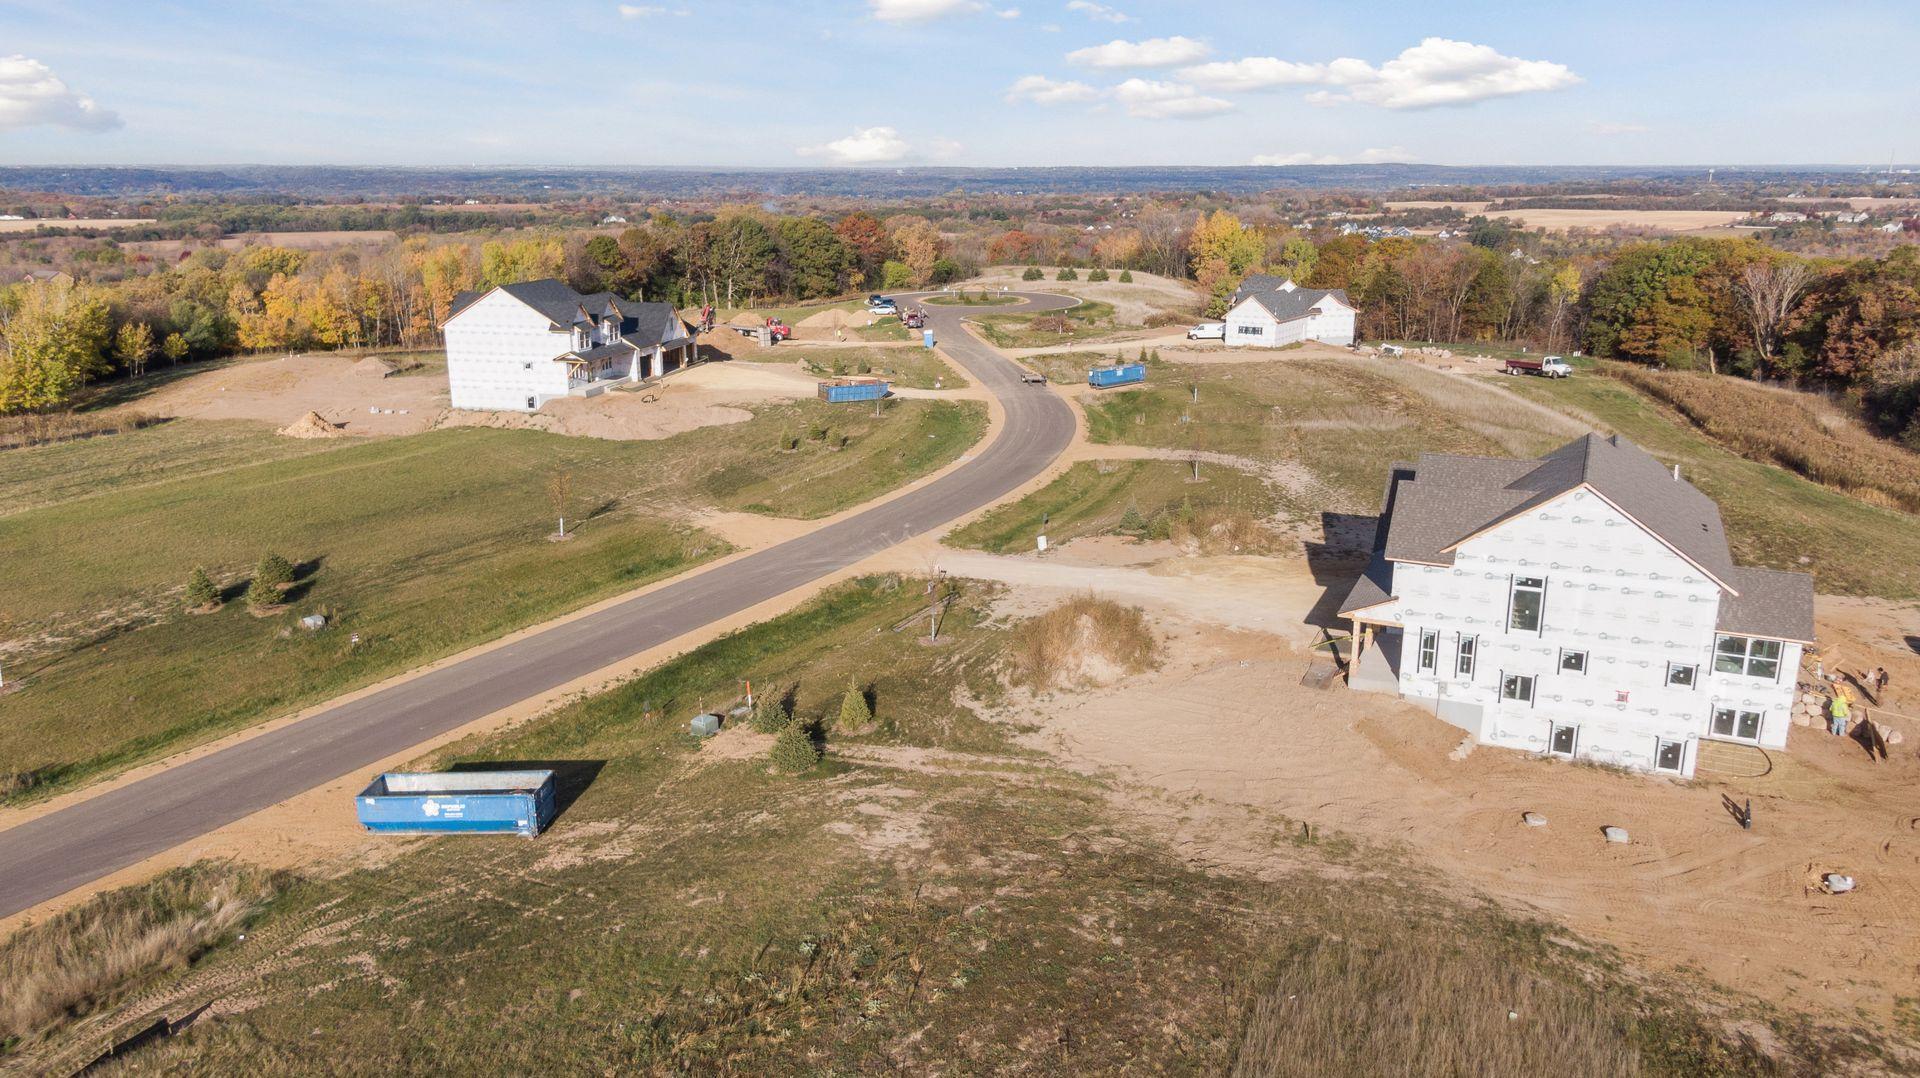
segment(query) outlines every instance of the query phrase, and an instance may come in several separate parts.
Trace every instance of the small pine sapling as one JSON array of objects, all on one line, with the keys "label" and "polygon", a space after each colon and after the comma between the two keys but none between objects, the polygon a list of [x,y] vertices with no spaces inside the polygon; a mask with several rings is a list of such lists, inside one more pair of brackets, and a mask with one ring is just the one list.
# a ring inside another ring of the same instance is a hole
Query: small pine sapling
[{"label": "small pine sapling", "polygon": [[776,769],[791,774],[800,774],[811,770],[818,765],[821,759],[821,752],[814,743],[809,725],[799,721],[790,721],[780,732],[769,751],[769,760]]},{"label": "small pine sapling", "polygon": [[197,566],[190,575],[185,594],[185,605],[190,609],[208,609],[218,605],[220,601],[219,591],[203,568]]},{"label": "small pine sapling", "polygon": [[873,716],[864,692],[851,678],[840,708],[837,725],[838,730],[851,732],[863,729],[872,722]]}]

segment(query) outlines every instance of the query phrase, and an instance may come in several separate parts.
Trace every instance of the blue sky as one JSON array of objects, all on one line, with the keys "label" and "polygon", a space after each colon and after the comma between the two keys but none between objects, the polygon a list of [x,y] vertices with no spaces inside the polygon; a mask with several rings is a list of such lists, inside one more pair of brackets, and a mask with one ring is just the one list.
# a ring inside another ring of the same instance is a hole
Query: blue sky
[{"label": "blue sky", "polygon": [[870,0],[552,2],[395,0],[220,3],[0,0],[0,163],[280,163],[635,166],[1226,164],[1405,160],[1444,164],[1906,163],[1920,158],[1920,71],[1910,47],[1920,36],[1920,4],[1907,2],[1698,2],[1208,2],[1156,0]]}]

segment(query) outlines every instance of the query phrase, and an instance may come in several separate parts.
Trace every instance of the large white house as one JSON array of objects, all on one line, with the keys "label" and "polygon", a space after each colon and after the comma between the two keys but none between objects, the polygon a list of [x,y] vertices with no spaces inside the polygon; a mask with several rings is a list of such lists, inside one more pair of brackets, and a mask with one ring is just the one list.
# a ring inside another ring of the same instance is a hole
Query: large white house
[{"label": "large white house", "polygon": [[1338,345],[1351,345],[1355,338],[1355,311],[1343,290],[1316,290],[1301,288],[1289,279],[1268,275],[1251,275],[1243,282],[1233,295],[1225,320],[1225,344],[1229,346],[1276,347],[1307,341],[1316,341]]},{"label": "large white house", "polygon": [[1803,646],[1814,642],[1813,583],[1809,575],[1735,566],[1715,503],[1629,441],[1590,434],[1533,461],[1430,454],[1392,468],[1371,563],[1339,609],[1354,624],[1358,647],[1349,685],[1419,700],[1482,743],[1684,775],[1693,774],[1701,741],[1715,739],[1784,748]]},{"label": "large white house", "polygon": [[581,295],[560,280],[548,279],[500,286],[484,291],[458,293],[443,324],[452,407],[465,409],[533,411],[553,398],[595,394],[618,382],[655,378],[692,363],[698,353],[691,331],[670,304],[626,300],[609,293]]}]

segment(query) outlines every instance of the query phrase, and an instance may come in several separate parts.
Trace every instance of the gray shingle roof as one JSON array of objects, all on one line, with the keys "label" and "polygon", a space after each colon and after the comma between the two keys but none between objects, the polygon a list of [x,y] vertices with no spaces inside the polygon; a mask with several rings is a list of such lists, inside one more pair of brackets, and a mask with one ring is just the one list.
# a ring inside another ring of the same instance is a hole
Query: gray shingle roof
[{"label": "gray shingle roof", "polygon": [[1735,567],[1731,582],[1740,594],[1722,596],[1718,612],[1717,628],[1724,633],[1775,638],[1811,644],[1815,642],[1813,578],[1808,574],[1753,568]]},{"label": "gray shingle roof", "polygon": [[1350,589],[1337,612],[1341,616],[1394,601],[1396,597],[1391,594],[1392,564],[1383,557],[1376,555]]},{"label": "gray shingle roof", "polygon": [[1351,306],[1344,290],[1318,290],[1299,287],[1289,287],[1292,283],[1289,278],[1272,275],[1256,274],[1245,278],[1235,292],[1229,306],[1236,306],[1250,297],[1255,300],[1279,321],[1288,321],[1306,316],[1315,304],[1328,297],[1334,297],[1342,303]]},{"label": "gray shingle roof", "polygon": [[1812,639],[1812,578],[1806,575],[1735,567],[1716,504],[1635,445],[1617,436],[1589,434],[1532,461],[1423,453],[1408,475],[1396,468],[1387,499],[1384,555],[1387,560],[1451,566],[1459,542],[1583,485],[1593,490],[1716,580],[1725,588],[1721,606],[1722,630],[1797,640]]},{"label": "gray shingle roof", "polygon": [[[618,317],[621,322],[620,332],[633,346],[646,349],[685,335],[675,323],[678,317],[672,305],[626,299],[610,292],[581,295],[559,279],[549,279],[503,285],[498,288],[547,317],[556,328],[567,328],[581,321]],[[448,315],[450,319],[493,290],[459,292],[453,299]]]}]

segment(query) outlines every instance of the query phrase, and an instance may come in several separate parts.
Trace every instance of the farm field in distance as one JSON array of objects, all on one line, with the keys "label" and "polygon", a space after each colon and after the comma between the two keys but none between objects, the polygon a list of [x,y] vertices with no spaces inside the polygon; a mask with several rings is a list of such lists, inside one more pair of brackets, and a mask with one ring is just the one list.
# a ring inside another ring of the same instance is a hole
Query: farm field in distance
[{"label": "farm field in distance", "polygon": [[[9,452],[0,458],[18,488],[39,505],[0,521],[0,592],[7,594],[7,637],[19,641],[7,671],[22,688],[0,697],[0,758],[7,759],[11,796],[39,796],[308,704],[678,571],[726,552],[725,543],[688,522],[706,508],[813,519],[861,503],[954,460],[985,432],[985,411],[974,402],[900,401],[882,413],[799,402],[761,406],[747,423],[647,442],[608,442],[517,430],[459,429],[385,440],[318,443],[330,447],[259,463],[236,461],[253,441],[239,425],[222,425],[201,439],[196,421],[178,420],[145,431]],[[73,472],[104,468],[128,447],[180,447],[177,473],[96,493],[71,483]],[[257,619],[238,600],[255,562],[271,551],[304,568],[285,612]],[[203,565],[228,594],[223,610],[198,616],[181,611],[181,590],[194,567]],[[556,472],[569,476],[572,541],[548,543],[555,522],[544,487]],[[327,631],[311,634],[292,627],[297,617],[315,611],[333,619]],[[59,540],[71,533],[90,537],[78,548]]]}]

